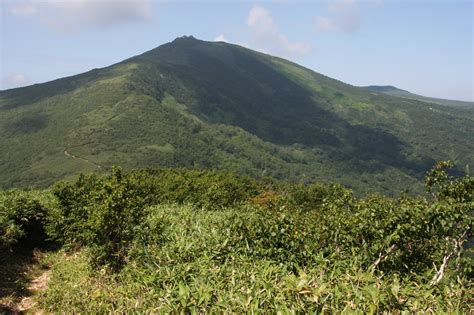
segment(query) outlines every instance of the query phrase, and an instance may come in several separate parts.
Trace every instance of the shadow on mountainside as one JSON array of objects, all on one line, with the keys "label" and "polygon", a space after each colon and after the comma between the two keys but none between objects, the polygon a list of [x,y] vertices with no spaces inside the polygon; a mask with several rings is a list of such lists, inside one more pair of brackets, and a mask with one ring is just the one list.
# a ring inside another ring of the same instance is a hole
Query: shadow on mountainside
[{"label": "shadow on mountainside", "polygon": [[353,161],[357,167],[364,166],[364,162],[371,161],[370,166],[364,168],[365,172],[377,172],[391,166],[405,169],[411,174],[421,175],[432,166],[433,160],[419,161],[408,160],[404,153],[410,146],[391,133],[377,128],[351,124],[333,112],[324,108],[323,104],[328,101],[322,95],[319,99],[314,92],[295,82],[274,68],[269,61],[252,52],[229,45],[211,44],[188,38],[180,39],[139,56],[133,60],[145,66],[137,74],[143,83],[150,87],[146,92],[160,101],[165,92],[170,93],[181,103],[186,105],[193,114],[208,122],[237,126],[253,134],[266,141],[279,145],[287,145],[300,144],[309,148],[319,147],[330,152],[335,161]]}]

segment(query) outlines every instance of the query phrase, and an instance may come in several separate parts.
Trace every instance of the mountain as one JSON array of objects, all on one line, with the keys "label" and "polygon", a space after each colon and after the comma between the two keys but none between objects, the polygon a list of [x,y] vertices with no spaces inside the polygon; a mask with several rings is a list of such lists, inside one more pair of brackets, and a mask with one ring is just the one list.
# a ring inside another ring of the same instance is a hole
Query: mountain
[{"label": "mountain", "polygon": [[415,94],[408,91],[397,88],[393,86],[381,86],[374,85],[370,86],[362,87],[373,92],[382,93],[393,96],[415,100],[417,100],[428,103],[431,103],[448,106],[463,107],[469,107],[474,108],[474,102],[451,100],[435,98],[427,97]]},{"label": "mountain", "polygon": [[424,173],[436,160],[452,158],[462,165],[474,163],[474,109],[449,107],[376,93],[326,77],[289,61],[223,42],[208,42],[189,37],[182,37],[157,48],[108,67],[45,83],[0,92],[0,153],[0,185],[4,188],[29,185],[46,186],[58,179],[66,179],[81,172],[104,171],[115,165],[131,168],[156,167],[192,167],[225,169],[258,177],[267,176],[298,182],[323,181],[337,181],[363,192],[375,190],[390,194],[408,186],[418,190]]}]

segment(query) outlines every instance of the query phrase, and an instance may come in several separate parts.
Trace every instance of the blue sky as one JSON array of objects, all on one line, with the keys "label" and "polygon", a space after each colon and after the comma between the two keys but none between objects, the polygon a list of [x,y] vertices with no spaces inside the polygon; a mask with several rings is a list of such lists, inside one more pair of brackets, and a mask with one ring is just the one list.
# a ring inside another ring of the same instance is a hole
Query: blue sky
[{"label": "blue sky", "polygon": [[392,85],[427,96],[474,101],[473,26],[474,5],[472,0],[444,0],[416,1],[364,0],[292,1],[288,0],[260,1],[173,1],[130,0],[0,0],[0,53],[0,90],[42,82],[109,65],[153,48],[182,35],[191,35],[204,40],[223,40],[286,58],[326,75],[354,85]]}]

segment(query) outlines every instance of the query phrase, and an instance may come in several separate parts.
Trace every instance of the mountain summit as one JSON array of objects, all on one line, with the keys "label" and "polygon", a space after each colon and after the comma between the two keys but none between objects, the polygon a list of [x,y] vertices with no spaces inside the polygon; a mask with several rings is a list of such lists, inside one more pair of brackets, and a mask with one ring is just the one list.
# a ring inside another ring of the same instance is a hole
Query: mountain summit
[{"label": "mountain summit", "polygon": [[60,178],[67,178],[80,172],[103,171],[116,164],[127,168],[169,166],[197,167],[226,169],[254,176],[273,176],[281,179],[304,182],[320,180],[338,181],[362,191],[369,189],[390,192],[408,184],[417,185],[424,172],[430,168],[435,160],[451,158],[462,164],[473,164],[474,144],[469,140],[474,134],[474,110],[454,108],[381,94],[362,88],[351,86],[312,71],[289,61],[223,42],[208,42],[185,36],[112,66],[41,84],[0,92],[0,125],[3,135],[0,140],[0,185],[4,187],[27,185],[45,186]]}]

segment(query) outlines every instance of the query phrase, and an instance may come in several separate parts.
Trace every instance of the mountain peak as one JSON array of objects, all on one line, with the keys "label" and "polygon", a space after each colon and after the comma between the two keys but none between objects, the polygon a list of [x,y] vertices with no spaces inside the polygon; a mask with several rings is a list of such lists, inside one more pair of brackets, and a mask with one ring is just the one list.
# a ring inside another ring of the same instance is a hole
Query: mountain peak
[{"label": "mountain peak", "polygon": [[173,41],[173,43],[182,42],[189,42],[198,41],[198,39],[197,39],[192,35],[186,36],[188,35],[183,35],[183,36],[175,38]]},{"label": "mountain peak", "polygon": [[0,92],[0,150],[7,147],[0,156],[0,187],[27,185],[48,185],[54,180],[82,172],[103,170],[117,164],[126,168],[149,167],[198,167],[226,169],[256,176],[263,175],[293,181],[336,180],[361,191],[367,189],[396,192],[409,182],[417,183],[434,162],[431,158],[458,157],[460,164],[474,164],[474,146],[469,141],[473,126],[471,112],[435,106],[408,99],[381,95],[331,79],[291,62],[235,45],[200,40],[190,36],[183,36],[142,54],[108,67],[38,85]]}]

